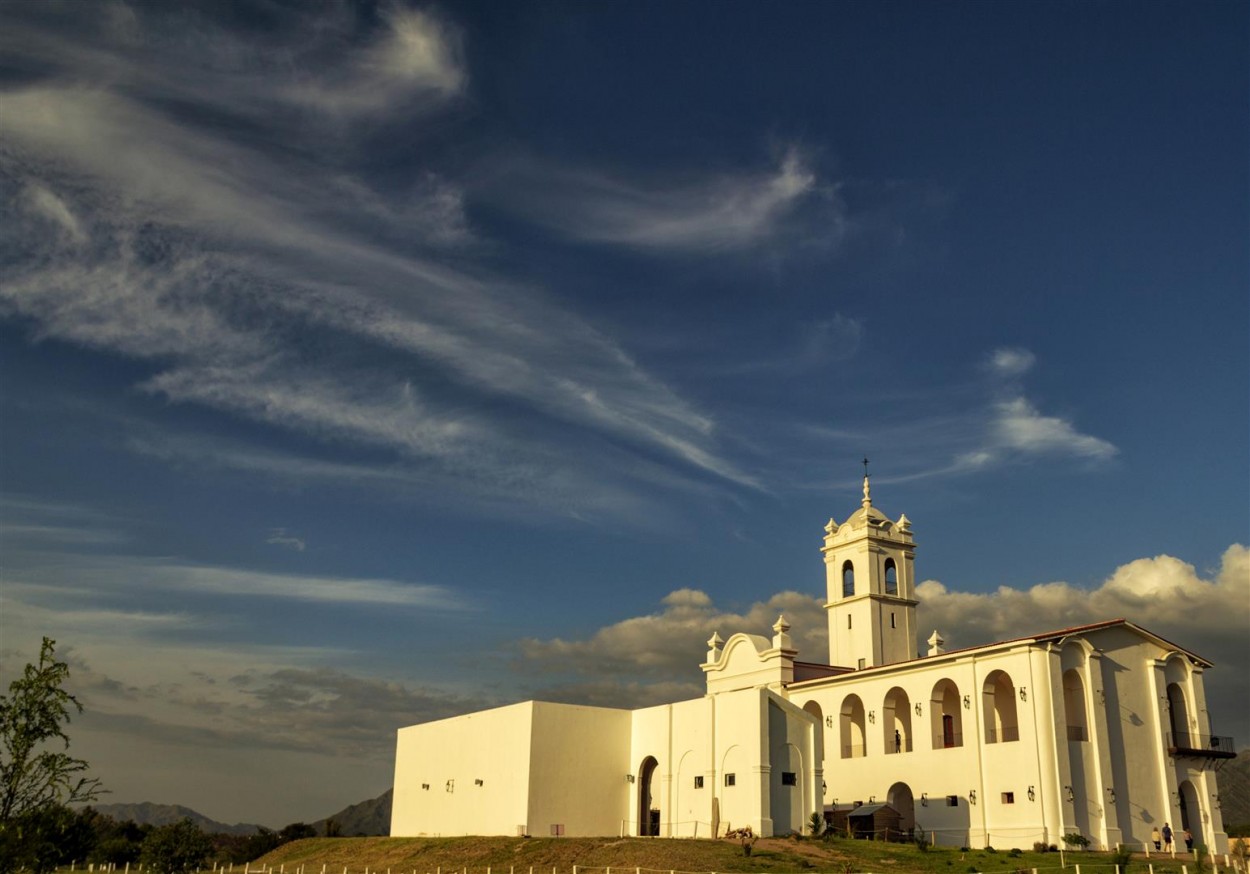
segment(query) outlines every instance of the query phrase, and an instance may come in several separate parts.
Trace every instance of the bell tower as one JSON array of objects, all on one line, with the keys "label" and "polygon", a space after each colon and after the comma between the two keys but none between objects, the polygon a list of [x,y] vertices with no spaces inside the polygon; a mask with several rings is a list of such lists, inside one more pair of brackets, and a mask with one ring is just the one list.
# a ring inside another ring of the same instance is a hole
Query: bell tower
[{"label": "bell tower", "polygon": [[822,551],[826,567],[828,596],[825,606],[829,623],[830,665],[863,669],[917,658],[914,582],[914,544],[910,523],[904,513],[894,522],[872,505],[869,476],[865,470],[861,507],[840,525],[831,518],[826,526]]}]

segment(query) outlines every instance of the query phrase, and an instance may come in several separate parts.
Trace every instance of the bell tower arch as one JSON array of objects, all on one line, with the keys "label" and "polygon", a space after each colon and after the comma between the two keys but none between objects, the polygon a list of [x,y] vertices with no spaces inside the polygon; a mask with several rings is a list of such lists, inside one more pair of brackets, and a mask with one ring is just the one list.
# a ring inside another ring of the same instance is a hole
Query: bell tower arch
[{"label": "bell tower arch", "polygon": [[869,476],[864,473],[862,506],[840,525],[831,518],[826,526],[822,550],[827,574],[827,601],[825,605],[829,623],[830,664],[862,669],[917,658],[914,568],[914,542],[910,524],[905,514],[894,522],[872,505]]}]

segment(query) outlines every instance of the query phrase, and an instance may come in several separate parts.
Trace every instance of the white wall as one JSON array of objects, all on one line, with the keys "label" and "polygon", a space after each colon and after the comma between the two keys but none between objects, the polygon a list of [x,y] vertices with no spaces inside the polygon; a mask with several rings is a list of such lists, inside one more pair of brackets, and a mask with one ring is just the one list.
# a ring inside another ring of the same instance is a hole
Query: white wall
[{"label": "white wall", "polygon": [[400,729],[398,733],[391,836],[452,835],[516,835],[517,826],[526,826],[530,776],[530,749],[534,702],[529,702]]},{"label": "white wall", "polygon": [[567,835],[613,835],[619,833],[622,821],[628,818],[632,785],[625,780],[630,771],[629,748],[632,717],[631,711],[533,702],[532,744],[529,755],[530,784],[528,821],[529,835],[549,835],[553,824],[562,824]]}]

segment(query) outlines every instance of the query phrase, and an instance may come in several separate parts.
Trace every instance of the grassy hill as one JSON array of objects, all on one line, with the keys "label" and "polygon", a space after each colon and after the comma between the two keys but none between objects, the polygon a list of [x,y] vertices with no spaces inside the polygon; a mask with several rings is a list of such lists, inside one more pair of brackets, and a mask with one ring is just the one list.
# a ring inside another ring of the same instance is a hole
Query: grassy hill
[{"label": "grassy hill", "polygon": [[[546,874],[554,869],[569,874],[575,864],[580,869],[622,869],[621,874],[631,874],[630,869],[666,872],[891,872],[925,874],[967,874],[971,872],[1013,874],[1033,868],[1058,874],[1061,862],[1060,853],[1020,853],[934,848],[923,853],[913,845],[851,840],[822,841],[779,838],[760,839],[747,858],[736,840],[681,840],[649,838],[373,838],[308,839],[287,844],[253,863],[252,871],[262,866],[291,874],[320,874],[323,865],[335,874],[392,871],[396,874],[450,872],[508,874]],[[1065,853],[1069,874],[1074,863],[1080,862],[1081,874],[1115,874],[1109,853]],[[1154,874],[1181,874],[1182,860],[1162,862],[1155,858]],[[1148,874],[1144,861],[1131,866],[1129,874]]]}]

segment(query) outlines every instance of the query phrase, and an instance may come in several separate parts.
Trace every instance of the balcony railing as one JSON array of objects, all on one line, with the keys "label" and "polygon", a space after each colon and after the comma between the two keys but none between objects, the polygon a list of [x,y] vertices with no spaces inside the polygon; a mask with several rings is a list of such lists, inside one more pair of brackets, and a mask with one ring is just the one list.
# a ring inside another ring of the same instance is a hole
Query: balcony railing
[{"label": "balcony railing", "polygon": [[854,758],[863,757],[866,751],[864,745],[842,745],[842,758]]},{"label": "balcony railing", "polygon": [[986,729],[986,742],[991,743],[1019,741],[1019,729],[1015,726],[1008,726],[1001,729],[989,728]]},{"label": "balcony railing", "polygon": [[1232,758],[1236,756],[1234,737],[1182,732],[1168,732],[1166,738],[1168,753],[1173,756],[1221,759]]},{"label": "balcony railing", "polygon": [[913,751],[912,742],[910,737],[901,741],[897,746],[893,740],[887,742],[886,751],[887,754],[893,754],[903,752],[909,752]]}]

